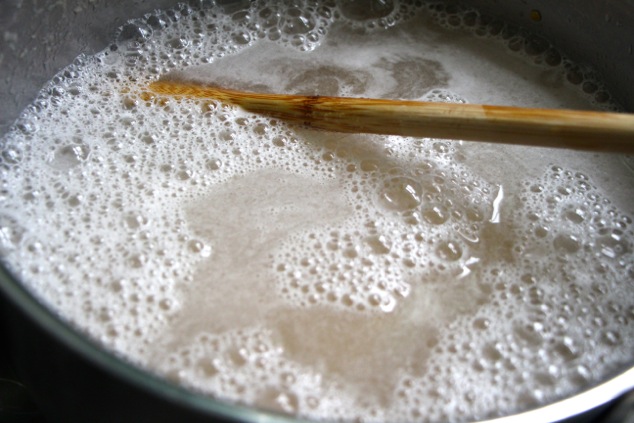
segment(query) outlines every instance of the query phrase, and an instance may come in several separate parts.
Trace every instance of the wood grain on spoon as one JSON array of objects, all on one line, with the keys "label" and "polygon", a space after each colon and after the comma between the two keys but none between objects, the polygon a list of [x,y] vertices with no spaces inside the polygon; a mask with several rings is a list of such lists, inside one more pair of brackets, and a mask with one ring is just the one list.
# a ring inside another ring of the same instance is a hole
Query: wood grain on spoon
[{"label": "wood grain on spoon", "polygon": [[157,94],[213,99],[239,106],[247,111],[262,114],[314,128],[338,132],[361,133],[440,138],[575,149],[603,152],[634,154],[634,115],[620,113],[499,106],[378,99],[253,93],[199,84],[165,79],[150,84],[149,89]]}]

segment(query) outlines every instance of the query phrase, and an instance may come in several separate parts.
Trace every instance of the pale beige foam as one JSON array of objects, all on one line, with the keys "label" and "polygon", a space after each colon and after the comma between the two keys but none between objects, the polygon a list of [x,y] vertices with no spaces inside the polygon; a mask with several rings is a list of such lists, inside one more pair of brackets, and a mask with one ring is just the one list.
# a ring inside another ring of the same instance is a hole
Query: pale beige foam
[{"label": "pale beige foam", "polygon": [[558,66],[543,65],[545,55],[507,55],[504,38],[489,35],[473,37],[432,24],[428,12],[445,27],[469,16],[424,5],[418,11],[398,4],[391,10],[373,9],[369,20],[359,20],[363,11],[347,9],[284,10],[284,6],[255,3],[252,11],[206,10],[204,16],[181,5],[172,15],[159,11],[122,29],[117,46],[91,57],[81,57],[46,88],[3,141],[3,205],[0,214],[0,247],[5,261],[37,295],[75,325],[121,355],[196,390],[212,395],[313,418],[378,421],[459,420],[516,410],[568,394],[600,379],[631,357],[633,302],[628,284],[632,273],[631,171],[620,157],[438,140],[335,134],[304,130],[218,104],[176,99],[145,102],[137,93],[161,74],[259,90],[555,107],[589,107],[588,95],[566,83],[567,61]]}]

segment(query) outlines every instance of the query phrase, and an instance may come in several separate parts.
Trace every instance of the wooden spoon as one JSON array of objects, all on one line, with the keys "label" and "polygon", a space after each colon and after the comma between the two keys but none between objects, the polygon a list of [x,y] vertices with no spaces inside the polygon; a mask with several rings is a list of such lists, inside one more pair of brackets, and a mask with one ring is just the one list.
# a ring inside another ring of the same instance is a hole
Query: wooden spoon
[{"label": "wooden spoon", "polygon": [[351,133],[364,133],[479,141],[512,144],[634,154],[634,115],[620,113],[482,105],[378,99],[253,93],[228,89],[195,83],[164,79],[150,84],[149,89],[157,94],[212,99],[236,105],[248,111],[263,114],[309,127],[331,131]]}]

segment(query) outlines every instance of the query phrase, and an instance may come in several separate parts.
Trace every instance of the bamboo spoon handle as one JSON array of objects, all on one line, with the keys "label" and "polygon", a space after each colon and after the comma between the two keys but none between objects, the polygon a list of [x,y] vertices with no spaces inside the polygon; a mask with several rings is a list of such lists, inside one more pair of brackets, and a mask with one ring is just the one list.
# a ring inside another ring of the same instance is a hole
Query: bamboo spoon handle
[{"label": "bamboo spoon handle", "polygon": [[158,94],[214,99],[239,106],[248,111],[267,115],[314,128],[338,132],[378,134],[467,140],[549,147],[553,147],[634,154],[634,115],[619,113],[480,105],[356,98],[252,93],[171,80],[161,80],[150,84],[149,89]]}]

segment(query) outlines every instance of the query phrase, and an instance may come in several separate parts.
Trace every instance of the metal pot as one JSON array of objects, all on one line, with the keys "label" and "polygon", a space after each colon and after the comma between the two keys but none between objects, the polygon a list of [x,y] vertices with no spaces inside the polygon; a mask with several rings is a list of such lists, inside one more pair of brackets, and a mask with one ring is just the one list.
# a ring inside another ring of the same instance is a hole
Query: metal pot
[{"label": "metal pot", "polygon": [[[244,407],[226,404],[188,392],[129,365],[99,348],[62,322],[33,298],[6,270],[0,269],[1,328],[0,341],[2,352],[13,360],[15,372],[10,375],[24,384],[37,408],[37,413],[26,403],[11,402],[9,396],[17,393],[5,382],[0,389],[0,420],[29,421],[62,421],[250,421],[291,420],[285,417]],[[172,5],[174,0],[105,0],[45,2],[34,0],[2,0],[0,18],[3,39],[0,48],[0,136],[5,132],[21,110],[32,100],[42,84],[80,53],[93,53],[107,46],[113,29],[123,24],[127,18],[139,16],[154,9]],[[555,2],[543,0],[474,0],[467,3],[479,8],[483,13],[519,26],[551,40],[573,59],[593,66],[606,80],[608,87],[627,110],[634,111],[634,31],[634,2],[563,0]],[[574,420],[586,422],[599,417],[604,421],[622,421],[634,418],[634,362],[631,367],[602,384],[569,399],[535,410],[502,419],[509,422]]]}]

